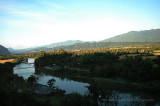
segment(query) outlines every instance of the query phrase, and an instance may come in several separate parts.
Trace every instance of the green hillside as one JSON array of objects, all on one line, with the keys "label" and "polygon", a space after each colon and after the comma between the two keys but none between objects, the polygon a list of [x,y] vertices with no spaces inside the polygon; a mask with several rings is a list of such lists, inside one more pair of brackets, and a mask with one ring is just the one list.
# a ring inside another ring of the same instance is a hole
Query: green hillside
[{"label": "green hillside", "polygon": [[10,53],[7,48],[3,47],[5,46],[0,45],[0,55],[9,55]]},{"label": "green hillside", "polygon": [[86,49],[103,48],[107,48],[124,47],[129,47],[142,46],[140,47],[155,45],[160,45],[160,29],[154,29],[150,30],[138,31],[133,31],[123,34],[101,41],[97,42],[86,42],[78,40],[70,40],[63,42],[54,43],[49,45],[43,46],[28,50],[27,52],[31,52],[48,51],[53,51],[54,49],[58,49],[57,50],[61,48],[68,50],[81,49]]},{"label": "green hillside", "polygon": [[102,41],[105,42],[160,42],[160,29],[150,29],[152,30],[137,31],[133,31],[123,34],[115,36],[105,40]]},{"label": "green hillside", "polygon": [[73,50],[88,49],[103,48],[112,48],[119,47],[117,48],[128,47],[140,47],[155,46],[160,45],[160,42],[100,42],[96,43],[78,43],[73,45],[63,46],[56,47],[52,48],[39,48],[31,50],[30,52],[34,52],[45,51],[53,51],[55,49],[60,50],[58,49],[62,48],[66,50]]},{"label": "green hillside", "polygon": [[63,42],[51,43],[53,44],[42,46],[44,47],[51,48],[65,45],[67,46],[68,45],[72,45],[78,43],[83,43],[85,41],[75,40],[68,40]]}]

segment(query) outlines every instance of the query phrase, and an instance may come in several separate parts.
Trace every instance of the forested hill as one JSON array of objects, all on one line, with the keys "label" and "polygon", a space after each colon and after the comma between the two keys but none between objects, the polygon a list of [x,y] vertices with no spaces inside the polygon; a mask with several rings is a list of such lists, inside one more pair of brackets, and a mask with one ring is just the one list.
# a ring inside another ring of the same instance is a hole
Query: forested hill
[{"label": "forested hill", "polygon": [[53,43],[48,45],[42,46],[45,47],[50,48],[66,45],[64,46],[71,45],[78,43],[84,43],[84,41],[76,40],[68,40],[63,42]]},{"label": "forested hill", "polygon": [[102,41],[105,42],[160,42],[160,29],[153,29],[149,30],[137,31],[132,31],[127,33],[115,36],[105,40]]},{"label": "forested hill", "polygon": [[[99,42],[86,42],[78,40],[70,40],[63,42],[54,43],[49,45],[39,47],[31,49],[28,49],[24,52],[31,52],[48,51],[53,51],[54,49],[58,49],[57,50],[61,48],[68,50],[73,50],[86,49],[103,48],[107,48],[124,47],[130,47],[141,46],[156,45],[160,45],[160,29],[154,29],[150,30],[138,31],[133,31],[123,34],[107,39]],[[21,51],[23,50],[18,50]],[[17,51],[16,53],[18,53]]]},{"label": "forested hill", "polygon": [[123,47],[130,47],[141,46],[145,47],[143,46],[156,45],[160,45],[160,42],[150,42],[152,43],[146,42],[100,42],[96,43],[78,43],[73,45],[65,46],[61,46],[54,48],[52,48],[52,50],[54,49],[58,49],[62,48],[68,50],[73,50],[77,49],[75,50],[82,49],[88,49],[103,48],[108,48]]},{"label": "forested hill", "polygon": [[141,46],[145,47],[143,46],[156,45],[154,46],[159,45],[160,45],[160,42],[100,42],[96,43],[79,43],[72,45],[66,46],[62,46],[51,48],[39,48],[31,50],[30,52],[34,52],[45,51],[53,51],[54,49],[58,49],[57,50],[61,48],[65,49],[66,50],[73,50],[88,49],[103,48],[108,48],[123,47],[130,47]]},{"label": "forested hill", "polygon": [[7,48],[3,47],[5,46],[0,45],[0,55],[9,55],[10,53]]}]

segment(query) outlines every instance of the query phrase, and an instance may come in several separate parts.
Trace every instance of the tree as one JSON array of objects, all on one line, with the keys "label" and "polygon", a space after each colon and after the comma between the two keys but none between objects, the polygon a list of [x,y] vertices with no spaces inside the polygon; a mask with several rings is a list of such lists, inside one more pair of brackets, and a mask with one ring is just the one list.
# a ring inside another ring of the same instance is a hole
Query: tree
[{"label": "tree", "polygon": [[28,82],[32,85],[35,81],[36,83],[37,78],[34,76],[32,75],[27,79],[27,83]]},{"label": "tree", "polygon": [[48,81],[47,83],[50,88],[54,86],[53,85],[56,80],[53,78],[49,80]]},{"label": "tree", "polygon": [[61,47],[59,50],[59,52],[60,54],[65,53],[65,49],[64,51]]}]

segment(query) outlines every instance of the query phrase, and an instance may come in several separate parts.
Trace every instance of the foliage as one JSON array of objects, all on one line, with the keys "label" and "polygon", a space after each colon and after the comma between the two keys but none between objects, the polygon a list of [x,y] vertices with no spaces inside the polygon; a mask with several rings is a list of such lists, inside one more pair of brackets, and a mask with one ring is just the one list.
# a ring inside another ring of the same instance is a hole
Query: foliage
[{"label": "foliage", "polygon": [[[140,53],[140,50],[137,51],[135,48],[135,53],[138,53],[142,55],[140,55],[134,56],[136,57],[127,56],[127,54],[125,58],[119,59],[119,56],[123,54],[123,52],[121,53],[116,51],[116,52],[105,51],[105,49],[101,49],[97,51],[95,50],[82,50],[77,52],[67,51],[61,49],[58,51],[48,52],[41,52],[37,55],[37,59],[35,61],[35,66],[40,67],[42,67],[49,64],[55,64],[63,66],[75,67],[85,69],[89,69],[91,73],[92,73],[96,76],[103,77],[117,78],[117,77],[125,79],[132,81],[139,82],[145,82],[149,81],[160,80],[160,79],[158,76],[160,72],[159,63],[159,58],[154,60],[148,59],[149,58],[144,59],[142,58],[143,54],[144,53]],[[65,73],[68,71],[62,70],[61,69],[61,73]],[[157,67],[153,67],[156,63],[159,66]]]},{"label": "foliage", "polygon": [[124,34],[118,35],[108,39],[104,40],[106,42],[160,42],[160,35],[159,37],[160,33],[160,29],[153,29],[151,30],[137,31],[132,31]]},{"label": "foliage", "polygon": [[53,78],[49,80],[48,81],[47,83],[50,88],[54,86],[53,85],[56,80]]},{"label": "foliage", "polygon": [[49,103],[45,101],[41,102],[37,101],[33,96],[28,90],[30,86],[26,83],[22,77],[18,77],[18,76],[13,74],[13,70],[14,64],[10,63],[6,63],[4,64],[0,64],[0,72],[1,70],[0,79],[0,105],[3,106],[11,106],[11,105],[15,106],[19,106],[23,105],[28,106],[35,106],[37,105],[42,106],[46,105],[44,106],[50,106],[50,104]]},{"label": "foliage", "polygon": [[3,55],[9,55],[10,53],[7,48],[1,45],[0,46],[0,56]]},{"label": "foliage", "polygon": [[155,49],[156,50],[158,48],[160,48],[160,42],[101,42],[91,43],[87,42],[85,43],[79,43],[71,45],[66,46],[62,46],[50,48],[40,48],[32,50],[31,52],[38,52],[43,51],[47,52],[55,50],[55,49],[58,50],[61,48],[65,50],[79,50],[94,49],[92,50],[97,49],[110,49],[108,48],[113,49],[111,48],[121,49],[123,50],[124,48],[124,50],[128,48],[135,49],[135,48],[138,49],[145,48],[147,50],[151,48]]},{"label": "foliage", "polygon": [[35,76],[31,75],[27,80],[27,82],[31,84],[31,85],[38,80],[37,79]]},{"label": "foliage", "polygon": [[77,93],[73,93],[68,95],[67,95],[66,99],[64,101],[63,100],[61,105],[64,106],[96,106],[96,104],[91,102],[90,98],[86,96],[83,96]]}]

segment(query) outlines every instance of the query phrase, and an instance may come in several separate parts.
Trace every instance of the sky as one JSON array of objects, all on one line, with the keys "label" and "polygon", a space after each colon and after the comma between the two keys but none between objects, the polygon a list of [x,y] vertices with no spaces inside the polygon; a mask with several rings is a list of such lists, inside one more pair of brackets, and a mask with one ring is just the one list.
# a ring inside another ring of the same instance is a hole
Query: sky
[{"label": "sky", "polygon": [[119,34],[126,33],[130,31],[136,31],[160,28],[160,0],[0,0],[0,45],[7,47],[11,47],[17,49],[27,48],[32,47],[40,46],[62,41],[71,40],[96,41],[103,40],[114,36]]}]

